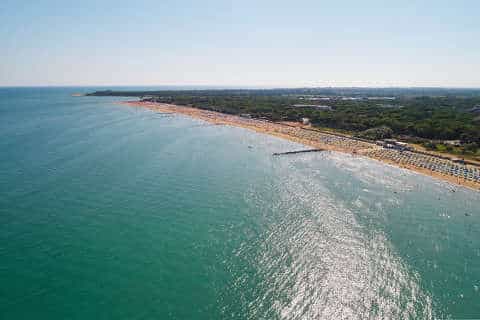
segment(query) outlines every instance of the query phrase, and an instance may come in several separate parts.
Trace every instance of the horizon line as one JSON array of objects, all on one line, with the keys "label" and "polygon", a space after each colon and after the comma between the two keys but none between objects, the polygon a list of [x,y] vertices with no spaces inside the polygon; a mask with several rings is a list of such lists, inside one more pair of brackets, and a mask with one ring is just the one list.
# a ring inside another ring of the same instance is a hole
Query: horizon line
[{"label": "horizon line", "polygon": [[276,89],[333,89],[337,88],[342,89],[457,89],[480,90],[480,86],[474,87],[476,86],[400,86],[360,86],[345,86],[341,85],[335,86],[275,86],[253,85],[229,85],[207,84],[203,84],[199,85],[195,84],[152,84],[118,85],[88,85],[84,84],[82,85],[0,85],[0,88],[79,88],[86,87],[84,88],[93,87],[199,87],[219,89]]}]

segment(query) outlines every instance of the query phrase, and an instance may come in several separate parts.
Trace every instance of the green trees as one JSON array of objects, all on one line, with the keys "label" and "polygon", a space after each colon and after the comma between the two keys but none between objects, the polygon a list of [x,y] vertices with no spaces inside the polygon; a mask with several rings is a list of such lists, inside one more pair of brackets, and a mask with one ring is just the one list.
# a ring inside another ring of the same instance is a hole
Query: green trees
[{"label": "green trees", "polygon": [[359,133],[358,136],[366,139],[375,140],[391,138],[393,134],[393,130],[390,128],[386,126],[380,126],[382,127],[371,128]]}]

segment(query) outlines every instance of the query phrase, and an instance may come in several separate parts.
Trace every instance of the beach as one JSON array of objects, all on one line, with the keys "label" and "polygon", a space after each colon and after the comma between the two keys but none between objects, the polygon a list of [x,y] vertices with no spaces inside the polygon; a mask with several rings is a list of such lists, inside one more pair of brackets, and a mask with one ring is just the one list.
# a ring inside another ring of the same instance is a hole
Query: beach
[{"label": "beach", "polygon": [[139,101],[128,101],[120,103],[128,106],[145,108],[164,113],[177,113],[218,125],[225,125],[236,126],[296,142],[314,148],[363,156],[380,161],[387,164],[407,169],[464,187],[480,190],[479,168],[474,166],[460,165],[447,159],[441,159],[434,156],[410,152],[404,152],[390,149],[386,150],[382,147],[370,142],[343,135],[313,130],[308,127],[288,122],[273,122],[266,120],[253,119],[185,106]]}]

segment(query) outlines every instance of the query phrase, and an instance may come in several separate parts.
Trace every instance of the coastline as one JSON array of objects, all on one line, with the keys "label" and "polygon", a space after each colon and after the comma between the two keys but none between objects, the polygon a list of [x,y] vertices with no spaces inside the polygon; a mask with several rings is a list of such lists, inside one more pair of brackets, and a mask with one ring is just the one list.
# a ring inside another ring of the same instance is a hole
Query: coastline
[{"label": "coastline", "polygon": [[480,183],[473,181],[438,172],[422,167],[385,158],[386,157],[375,156],[375,151],[381,150],[381,147],[369,142],[356,140],[345,136],[307,130],[301,126],[295,126],[262,120],[253,119],[185,106],[181,106],[169,104],[138,101],[126,101],[119,104],[143,108],[166,113],[175,113],[184,115],[218,125],[227,125],[239,127],[274,136],[315,148],[363,156],[391,165],[409,170],[454,184],[476,190],[480,190]]}]

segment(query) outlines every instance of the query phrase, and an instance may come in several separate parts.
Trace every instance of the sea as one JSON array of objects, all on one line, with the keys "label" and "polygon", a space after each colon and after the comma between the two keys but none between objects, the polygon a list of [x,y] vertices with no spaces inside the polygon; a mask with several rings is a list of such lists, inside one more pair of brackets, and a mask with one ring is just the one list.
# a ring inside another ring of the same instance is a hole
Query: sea
[{"label": "sea", "polygon": [[274,157],[272,153],[299,150],[304,146],[292,142],[230,126],[216,126],[181,115],[161,113],[119,104],[128,98],[71,96],[99,89],[83,87],[0,88],[0,319],[395,319],[480,319],[480,192],[461,187],[362,157],[334,152],[309,153]]}]

